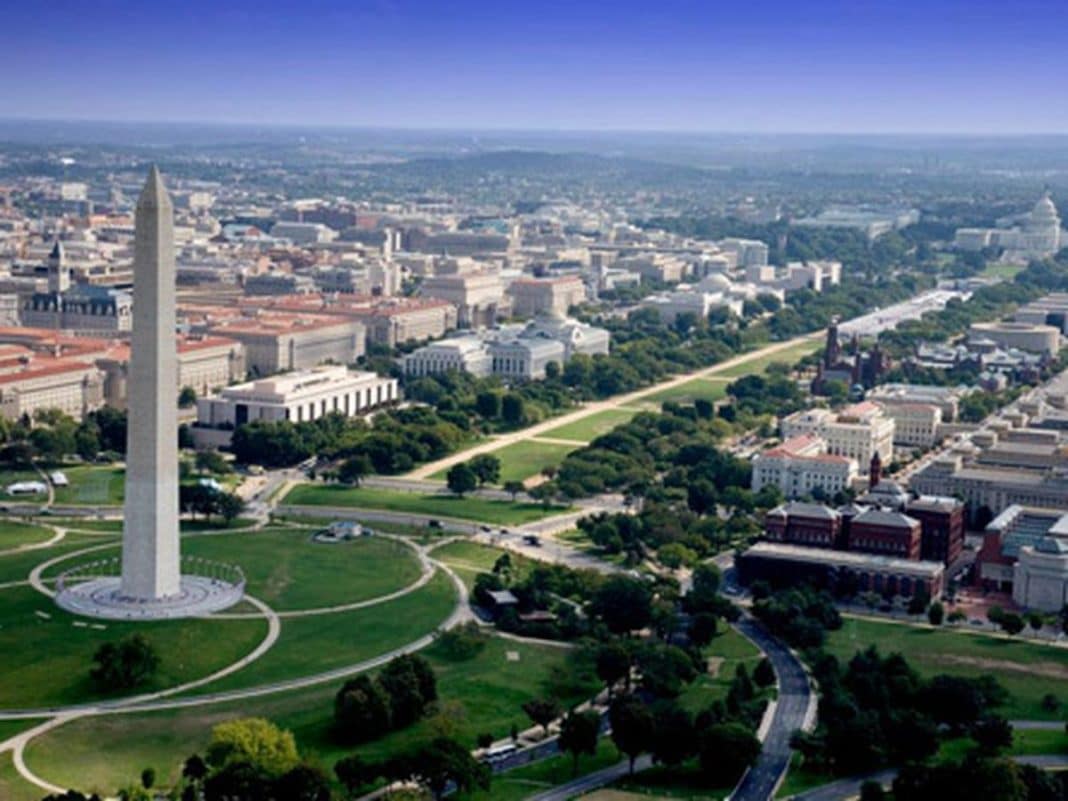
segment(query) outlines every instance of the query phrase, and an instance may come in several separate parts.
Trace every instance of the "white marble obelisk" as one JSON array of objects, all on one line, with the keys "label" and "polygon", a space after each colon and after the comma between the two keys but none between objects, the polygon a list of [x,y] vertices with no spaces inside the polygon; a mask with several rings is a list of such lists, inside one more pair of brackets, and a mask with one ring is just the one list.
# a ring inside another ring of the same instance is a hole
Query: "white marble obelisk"
[{"label": "white marble obelisk", "polygon": [[175,314],[176,275],[173,236],[173,207],[158,170],[153,165],[138,201],[136,209],[132,335],[128,387],[128,422],[122,562],[120,595],[134,600],[151,601],[176,596],[181,592],[178,495],[176,319]]}]

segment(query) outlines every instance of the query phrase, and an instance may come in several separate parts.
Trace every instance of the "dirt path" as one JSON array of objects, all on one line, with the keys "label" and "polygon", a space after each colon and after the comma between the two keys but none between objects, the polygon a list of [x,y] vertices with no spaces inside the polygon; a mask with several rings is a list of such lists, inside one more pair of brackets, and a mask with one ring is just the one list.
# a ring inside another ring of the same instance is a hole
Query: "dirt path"
[{"label": "dirt path", "polygon": [[601,401],[591,402],[572,412],[549,419],[524,429],[495,437],[436,461],[425,464],[406,474],[406,478],[425,479],[458,463],[466,461],[476,455],[495,451],[509,445],[535,438],[544,439],[541,435],[567,424],[577,422],[603,411],[616,409],[640,401],[644,398],[682,385],[696,378],[712,377],[719,373],[797,346],[805,342],[816,341],[824,335],[818,332],[767,346],[758,350],[746,353],[697,371],[683,374],[648,387]]}]

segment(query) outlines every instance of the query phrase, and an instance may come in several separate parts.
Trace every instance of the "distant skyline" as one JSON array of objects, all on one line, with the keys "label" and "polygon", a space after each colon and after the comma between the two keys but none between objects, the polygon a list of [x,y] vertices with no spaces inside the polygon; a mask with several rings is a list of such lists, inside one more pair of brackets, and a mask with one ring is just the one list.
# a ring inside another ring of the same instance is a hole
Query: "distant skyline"
[{"label": "distant skyline", "polygon": [[436,2],[420,0],[188,3],[59,0],[55,2],[8,4],[0,37],[0,116],[21,118],[457,129],[708,131],[770,133],[957,133],[985,135],[1068,132],[1064,82],[1068,72],[1068,2],[1021,0],[1010,4],[962,0],[693,2],[678,0],[650,2]]}]

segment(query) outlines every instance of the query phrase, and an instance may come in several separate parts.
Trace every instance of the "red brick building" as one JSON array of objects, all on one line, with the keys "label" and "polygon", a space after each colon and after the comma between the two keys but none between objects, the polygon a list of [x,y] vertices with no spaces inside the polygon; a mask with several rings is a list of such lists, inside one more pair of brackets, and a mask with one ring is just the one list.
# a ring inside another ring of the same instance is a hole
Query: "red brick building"
[{"label": "red brick building", "polygon": [[908,516],[921,521],[921,559],[929,561],[940,561],[949,566],[959,558],[963,550],[965,534],[965,510],[962,502],[954,498],[935,496],[924,496],[908,502],[905,510]]},{"label": "red brick building", "polygon": [[921,553],[921,522],[903,513],[870,507],[852,519],[848,534],[848,550],[852,551],[876,554],[911,560],[919,560]]},{"label": "red brick building", "polygon": [[791,502],[770,510],[765,517],[765,536],[770,541],[816,547],[832,548],[837,546],[842,526],[841,516],[834,510],[819,504]]}]

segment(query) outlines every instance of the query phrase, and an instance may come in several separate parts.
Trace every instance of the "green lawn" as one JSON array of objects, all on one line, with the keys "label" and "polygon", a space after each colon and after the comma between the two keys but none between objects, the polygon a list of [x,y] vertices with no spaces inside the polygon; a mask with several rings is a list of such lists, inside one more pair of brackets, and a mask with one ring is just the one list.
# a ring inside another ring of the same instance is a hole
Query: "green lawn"
[{"label": "green lawn", "polygon": [[0,754],[0,799],[7,801],[40,801],[43,795],[43,791],[20,776],[15,768],[10,751]]},{"label": "green lawn", "polygon": [[92,683],[89,676],[93,653],[103,642],[113,642],[136,631],[145,635],[155,646],[161,661],[160,669],[151,681],[133,692],[158,690],[207,675],[251,651],[266,633],[266,622],[256,619],[232,621],[197,619],[141,624],[107,622],[84,626],[85,621],[61,611],[50,600],[29,587],[5,589],[0,610],[0,707],[13,708],[75,703],[104,696]]},{"label": "green lawn", "polygon": [[356,611],[283,619],[281,637],[268,653],[247,667],[216,682],[191,692],[197,694],[253,686],[327,671],[356,663],[404,645],[432,631],[449,616],[456,602],[456,589],[448,577],[440,571],[427,585],[397,599]]},{"label": "green lawn", "polygon": [[[101,520],[88,518],[72,518],[68,519],[52,518],[50,522],[66,527],[71,530],[113,533],[121,533],[123,529],[123,521],[118,519]],[[186,519],[180,521],[180,528],[183,533],[195,533],[209,531],[223,531],[248,527],[254,525],[255,521],[250,518],[239,518],[234,519],[228,527],[220,518],[214,518],[210,520],[198,519],[194,520]]]},{"label": "green lawn", "polygon": [[[177,777],[182,759],[195,751],[203,751],[212,726],[220,721],[250,715],[266,717],[293,731],[302,752],[318,760],[330,770],[335,761],[354,749],[339,746],[330,736],[333,697],[340,683],[232,703],[155,713],[82,719],[58,728],[33,741],[26,752],[29,765],[49,780],[90,790],[113,791],[121,782],[133,780],[145,766],[154,766],[164,787]],[[435,645],[422,652],[434,665],[442,704],[452,708],[461,703],[463,714],[458,717],[456,735],[464,742],[472,742],[479,732],[488,731],[505,737],[513,722],[522,727],[527,724],[521,703],[543,693],[550,673],[564,664],[565,653],[562,649],[492,638],[480,654],[470,661],[449,662]],[[370,758],[402,749],[430,735],[429,722],[422,722],[359,749]],[[101,743],[107,743],[107,759],[101,759]],[[509,651],[519,658],[509,662]]]},{"label": "green lawn", "polygon": [[734,785],[723,787],[709,787],[698,771],[695,760],[682,766],[669,768],[662,766],[657,766],[620,780],[611,786],[650,797],[650,801],[658,801],[670,799],[684,799],[688,801],[720,801],[726,798],[733,789]]},{"label": "green lawn", "polygon": [[763,372],[771,363],[780,362],[791,365],[803,357],[821,348],[821,343],[816,340],[809,340],[794,345],[769,355],[755,356],[746,361],[718,371],[714,375],[721,377],[735,378],[754,373]]},{"label": "green lawn", "polygon": [[725,397],[729,379],[696,378],[679,385],[644,397],[642,401],[651,401],[657,403],[673,402],[682,403],[692,403],[699,398],[713,402]]},{"label": "green lawn", "polygon": [[37,565],[59,555],[106,542],[108,538],[91,535],[68,534],[61,542],[45,549],[38,549],[10,554],[0,557],[0,583],[5,583],[13,581],[25,580],[32,569]]},{"label": "green lawn", "polygon": [[552,429],[540,435],[549,438],[564,439],[585,442],[589,442],[597,437],[610,431],[617,426],[627,422],[638,413],[637,410],[618,408],[616,409],[606,409],[581,419]]},{"label": "green lawn", "polygon": [[[278,611],[306,609],[363,601],[394,592],[417,580],[421,572],[417,558],[411,549],[393,540],[370,537],[337,544],[321,544],[310,541],[313,529],[293,529],[285,528],[202,537],[186,537],[182,547],[184,555],[192,555],[241,566],[246,574],[248,592]],[[73,564],[61,562],[44,573],[46,577],[58,574]],[[120,543],[114,542],[114,550],[104,549],[98,552],[99,556],[116,555]]]},{"label": "green lawn", "polygon": [[55,503],[61,505],[88,505],[95,506],[102,505],[117,506],[123,504],[124,494],[125,473],[123,469],[109,466],[86,466],[60,468],[71,483],[66,487],[57,487],[55,491]]},{"label": "green lawn", "polygon": [[521,524],[563,512],[565,507],[554,506],[547,509],[536,503],[514,503],[504,500],[494,500],[473,496],[460,498],[444,494],[428,495],[376,488],[315,484],[302,484],[293,488],[284,499],[284,504],[299,505],[350,507],[385,510],[436,517],[446,517],[471,520],[500,525]]},{"label": "green lawn", "polygon": [[1012,280],[1017,274],[1023,270],[1026,265],[1020,264],[990,263],[986,267],[980,274],[981,277],[994,278],[999,278],[1005,280]]},{"label": "green lawn", "polygon": [[937,629],[847,617],[841,630],[829,634],[827,649],[845,662],[857,651],[874,643],[884,655],[899,651],[924,676],[944,673],[968,676],[992,675],[1012,694],[1012,700],[998,712],[1011,719],[1062,719],[1062,713],[1050,713],[1042,708],[1041,699],[1047,693],[1054,693],[1064,702],[1068,702],[1068,651],[1027,641],[1022,638],[1011,639],[970,633],[951,629]]},{"label": "green lawn", "polygon": [[53,530],[35,525],[16,522],[4,519],[0,521],[0,550],[7,550],[21,546],[45,542],[53,536]]},{"label": "green lawn", "polygon": [[508,445],[491,453],[501,461],[501,483],[512,480],[523,481],[539,474],[547,467],[558,467],[569,453],[575,451],[579,447],[557,443],[541,442],[534,440],[528,440]]},{"label": "green lawn", "polygon": [[433,550],[431,556],[449,566],[461,579],[470,590],[478,573],[490,572],[498,558],[503,554],[508,553],[513,564],[513,578],[521,578],[533,562],[525,557],[501,549],[466,541],[448,543]]},{"label": "green lawn", "polygon": [[725,698],[738,664],[744,664],[750,673],[761,658],[759,650],[744,637],[732,629],[727,628],[713,639],[712,643],[705,649],[704,654],[709,661],[709,670],[685,689],[679,699],[681,704],[695,714],[707,708],[715,701]]}]

